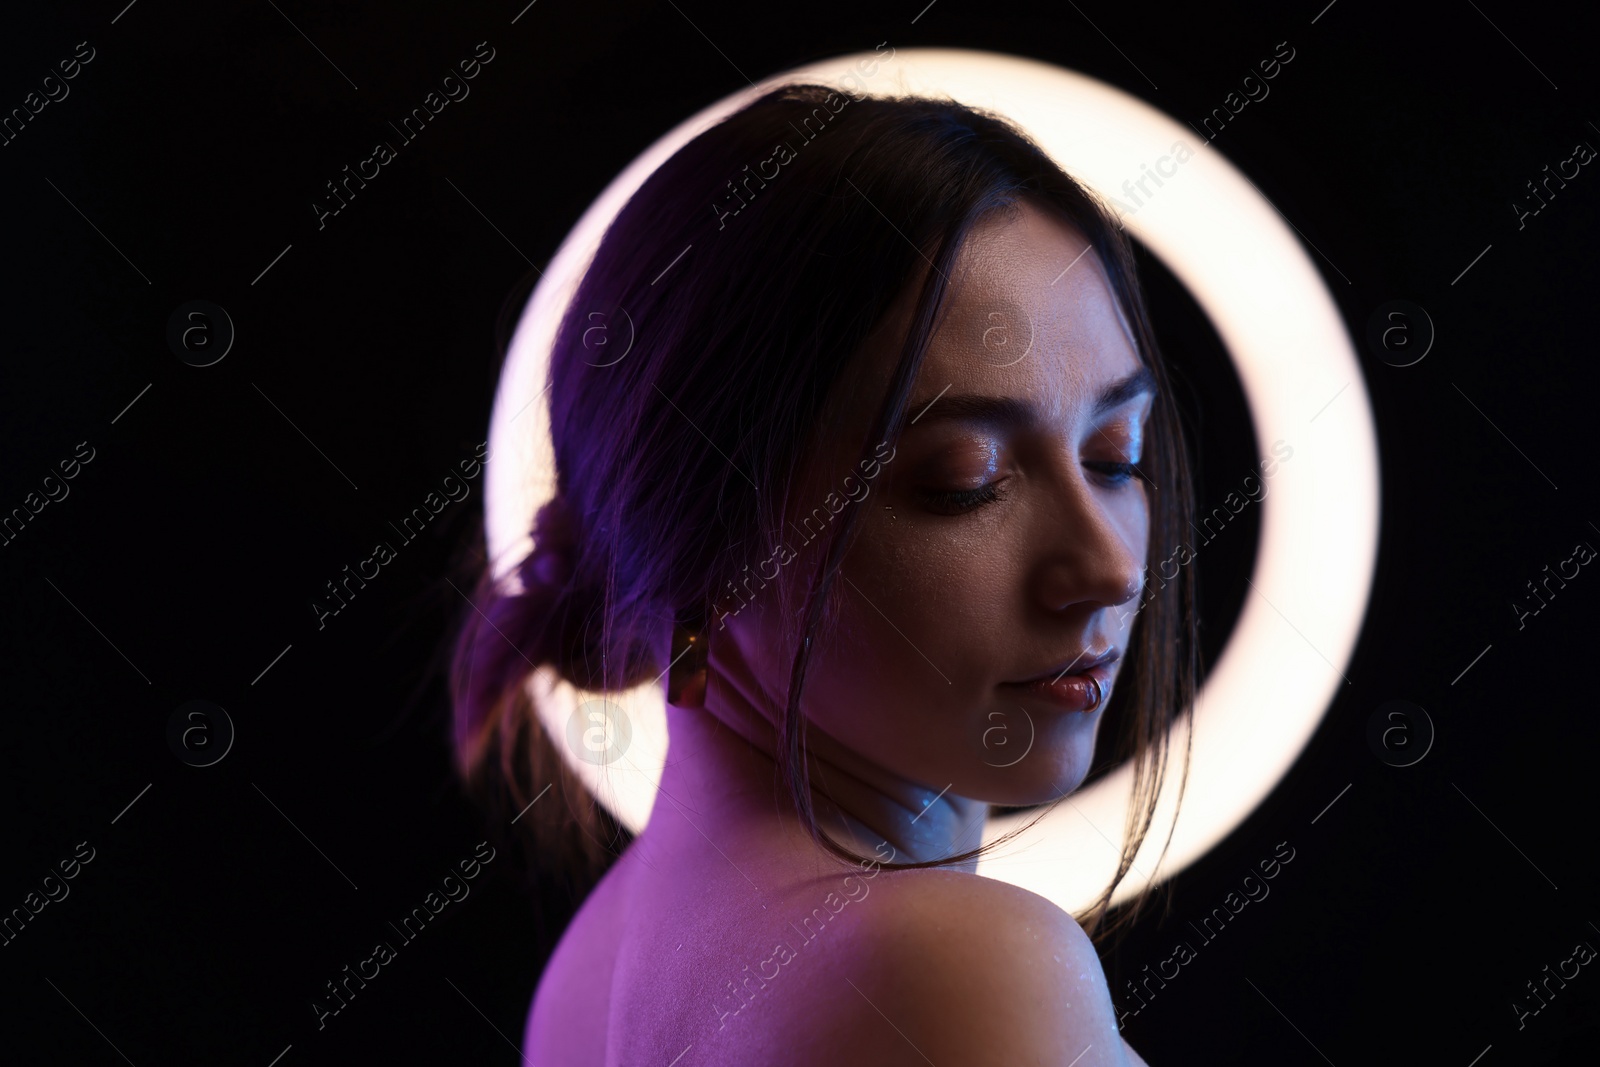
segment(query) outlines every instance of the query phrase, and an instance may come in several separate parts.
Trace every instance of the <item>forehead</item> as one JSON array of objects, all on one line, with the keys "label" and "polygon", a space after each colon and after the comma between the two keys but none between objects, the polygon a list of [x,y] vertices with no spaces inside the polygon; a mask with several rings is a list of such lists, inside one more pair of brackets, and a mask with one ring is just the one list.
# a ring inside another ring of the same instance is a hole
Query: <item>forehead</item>
[{"label": "forehead", "polygon": [[1074,228],[1026,203],[1016,216],[994,218],[974,230],[963,247],[951,277],[953,288],[946,316],[922,364],[912,402],[925,401],[949,384],[953,391],[1028,397],[1049,410],[1061,411],[1089,395],[1101,383],[1136,369],[1139,363],[1128,327],[1097,255]]},{"label": "forehead", "polygon": [[[1097,256],[1074,228],[1024,201],[1015,213],[995,215],[971,231],[953,268],[945,316],[926,353],[910,397],[909,420],[943,390],[1024,398],[1042,407],[1050,419],[1061,420],[1108,381],[1126,376],[1140,365],[1130,332]],[[924,277],[919,273],[895,301],[831,391],[815,439],[822,458],[837,465],[851,461],[847,446],[865,432],[881,404]]]}]

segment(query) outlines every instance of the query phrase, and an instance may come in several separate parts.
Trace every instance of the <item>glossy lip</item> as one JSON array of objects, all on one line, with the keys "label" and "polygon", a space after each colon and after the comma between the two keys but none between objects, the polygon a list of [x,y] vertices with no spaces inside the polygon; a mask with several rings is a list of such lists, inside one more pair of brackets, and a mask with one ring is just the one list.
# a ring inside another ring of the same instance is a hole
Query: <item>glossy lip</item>
[{"label": "glossy lip", "polygon": [[[1117,656],[1101,656],[1099,665],[1074,674],[1057,677],[1046,675],[1031,681],[1004,683],[1005,687],[1043,699],[1065,711],[1089,713],[1103,709],[1110,698],[1113,672],[1111,663]],[[1100,698],[1097,702],[1093,694],[1097,684]]]},{"label": "glossy lip", "polygon": [[[1091,658],[1087,658],[1087,653],[1081,653],[1073,658],[1062,662],[1039,673],[1020,680],[1008,682],[1003,684],[1025,686],[1037,682],[1064,681],[1068,678],[1093,673],[1104,687],[1109,684],[1108,672],[1103,676],[1097,668],[1107,667],[1120,657],[1120,650],[1113,646]],[[1069,670],[1074,671],[1072,675],[1063,674]]]}]

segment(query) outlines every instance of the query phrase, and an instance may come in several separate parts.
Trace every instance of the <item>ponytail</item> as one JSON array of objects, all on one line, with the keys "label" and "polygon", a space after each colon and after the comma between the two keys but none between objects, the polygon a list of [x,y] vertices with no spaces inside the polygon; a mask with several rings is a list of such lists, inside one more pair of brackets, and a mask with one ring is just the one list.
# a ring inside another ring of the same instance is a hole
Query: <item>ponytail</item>
[{"label": "ponytail", "polygon": [[[535,546],[513,572],[518,589],[508,592],[485,566],[458,629],[450,676],[456,770],[468,794],[490,818],[490,828],[504,843],[523,854],[531,881],[557,913],[569,913],[602,876],[632,836],[593,796],[562,755],[539,716],[531,684],[537,670],[581,686],[592,684],[587,626],[597,612],[596,592],[582,581],[579,529],[559,493],[540,510],[534,529]],[[568,899],[563,908],[542,891],[555,884]]]}]

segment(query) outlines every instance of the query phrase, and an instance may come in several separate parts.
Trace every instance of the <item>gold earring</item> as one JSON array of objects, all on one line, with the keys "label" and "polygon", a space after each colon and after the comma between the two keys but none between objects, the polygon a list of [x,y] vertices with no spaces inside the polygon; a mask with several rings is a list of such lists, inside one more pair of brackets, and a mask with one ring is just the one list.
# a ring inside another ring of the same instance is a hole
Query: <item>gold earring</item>
[{"label": "gold earring", "polygon": [[703,608],[695,607],[680,611],[674,623],[671,645],[671,658],[668,673],[667,700],[674,705],[687,708],[704,708],[708,671],[708,636]]}]

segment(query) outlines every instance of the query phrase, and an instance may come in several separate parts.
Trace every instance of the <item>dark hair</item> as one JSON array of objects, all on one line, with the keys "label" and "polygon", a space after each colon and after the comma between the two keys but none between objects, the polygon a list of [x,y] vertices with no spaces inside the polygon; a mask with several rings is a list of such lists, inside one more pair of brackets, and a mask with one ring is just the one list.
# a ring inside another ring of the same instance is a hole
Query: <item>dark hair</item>
[{"label": "dark hair", "polygon": [[[586,691],[619,691],[639,685],[665,671],[663,631],[679,617],[703,616],[744,565],[787,536],[790,492],[818,437],[829,391],[893,301],[921,278],[909,330],[862,452],[899,436],[920,363],[947,304],[948,277],[966,236],[983,219],[1032,203],[1076,228],[1097,253],[1158,388],[1143,473],[1151,488],[1150,556],[1185,530],[1194,503],[1183,432],[1145,308],[1128,240],[1102,204],[1004,118],[947,99],[855,97],[816,85],[789,85],[769,92],[690,141],[653,172],[613,220],[563,317],[551,352],[548,393],[557,495],[539,516],[532,550],[517,568],[520,589],[501,589],[485,572],[459,634],[452,671],[458,768],[469,785],[503,791],[519,807],[549,782],[560,799],[529,812],[533,842],[541,855],[559,854],[587,889],[611,861],[619,827],[578,782],[540,725],[525,687],[533,664],[551,664],[563,679]],[[1096,937],[1131,920],[1146,898],[1103,927],[1111,896],[1148,832],[1168,759],[1168,730],[1192,705],[1198,671],[1193,568],[1150,595],[1137,620],[1120,685],[1107,708],[1111,759],[1135,761],[1134,799],[1116,877],[1080,920]],[[818,843],[840,857],[857,859],[818,828],[811,805],[800,698],[814,637],[836,622],[843,584],[832,581],[858,527],[859,499],[842,511],[799,611],[782,610],[796,650],[778,741],[779,780]],[[625,358],[606,360],[584,343],[592,312],[626,309],[637,334]],[[970,859],[1013,835],[943,860],[885,867],[941,866]]]}]

